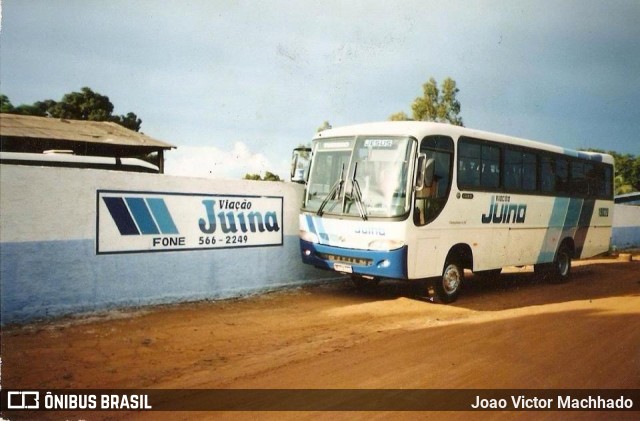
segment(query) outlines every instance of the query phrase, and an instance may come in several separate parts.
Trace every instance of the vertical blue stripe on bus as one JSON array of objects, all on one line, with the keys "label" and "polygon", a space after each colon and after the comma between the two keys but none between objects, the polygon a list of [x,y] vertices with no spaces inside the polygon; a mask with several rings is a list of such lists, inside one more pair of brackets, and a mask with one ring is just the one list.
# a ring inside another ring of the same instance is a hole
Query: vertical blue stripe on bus
[{"label": "vertical blue stripe on bus", "polygon": [[143,198],[139,198],[127,197],[125,200],[142,234],[159,234],[159,231]]},{"label": "vertical blue stripe on bus", "polygon": [[316,234],[319,244],[325,244],[329,239],[329,237],[324,230],[323,222],[321,217],[316,218],[310,215],[307,215],[306,218],[308,226],[312,233]]},{"label": "vertical blue stripe on bus", "polygon": [[574,239],[575,249],[576,256],[579,258],[582,254],[588,231],[590,226],[595,204],[595,199],[587,199],[584,200],[579,219],[577,228]]},{"label": "vertical blue stripe on bus", "polygon": [[121,197],[103,197],[104,202],[116,225],[121,235],[139,235],[139,232],[130,214],[124,201]]},{"label": "vertical blue stripe on bus", "polygon": [[564,227],[559,241],[565,238],[571,238],[573,239],[576,233],[579,221],[582,208],[584,203],[584,199],[575,198],[571,198],[569,202],[569,206],[567,212],[567,216],[565,220]]},{"label": "vertical blue stripe on bus", "polygon": [[318,233],[319,243],[323,244],[323,239],[327,243],[329,243],[329,237],[325,230],[322,217],[314,218],[317,225],[317,229]]},{"label": "vertical blue stripe on bus", "polygon": [[149,208],[155,220],[159,227],[162,234],[179,234],[178,230],[169,212],[164,199],[158,198],[147,198],[146,201]]},{"label": "vertical blue stripe on bus", "polygon": [[553,261],[557,245],[565,225],[569,203],[569,199],[564,197],[559,197],[554,199],[554,202],[551,214],[547,227],[547,229],[541,250],[536,263],[547,263]]},{"label": "vertical blue stripe on bus", "polygon": [[316,229],[314,224],[313,217],[310,215],[306,215],[306,219],[308,227],[311,233],[318,235],[317,234]]},{"label": "vertical blue stripe on bus", "polygon": [[567,215],[564,224],[564,231],[570,230],[577,227],[583,203],[583,199],[577,199],[571,198],[569,204],[567,211]]}]

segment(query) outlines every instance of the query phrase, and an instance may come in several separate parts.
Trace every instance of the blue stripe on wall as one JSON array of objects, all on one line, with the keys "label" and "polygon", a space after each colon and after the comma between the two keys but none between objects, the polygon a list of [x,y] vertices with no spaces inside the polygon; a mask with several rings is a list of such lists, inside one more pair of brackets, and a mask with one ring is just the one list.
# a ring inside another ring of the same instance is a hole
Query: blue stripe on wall
[{"label": "blue stripe on wall", "polygon": [[614,226],[612,229],[612,238],[611,245],[617,248],[622,248],[640,247],[640,226]]},{"label": "blue stripe on wall", "polygon": [[159,231],[143,198],[137,198],[127,197],[125,200],[130,209],[137,224],[142,234],[159,234]]},{"label": "blue stripe on wall", "polygon": [[121,235],[139,235],[139,232],[122,198],[118,197],[103,197],[105,204]]},{"label": "blue stripe on wall", "polygon": [[[0,323],[6,324],[87,311],[95,311],[109,308],[208,299],[235,297],[285,285],[296,285],[323,279],[335,279],[337,275],[333,272],[321,271],[299,262],[299,236],[285,236],[283,247],[263,247],[236,249],[200,250],[191,252],[96,255],[94,239],[85,240],[3,243],[0,252]],[[240,267],[229,262],[251,262]]]},{"label": "blue stripe on wall", "polygon": [[166,204],[163,199],[159,198],[147,198],[146,201],[160,229],[163,234],[179,234],[179,232],[175,225],[167,208]]}]

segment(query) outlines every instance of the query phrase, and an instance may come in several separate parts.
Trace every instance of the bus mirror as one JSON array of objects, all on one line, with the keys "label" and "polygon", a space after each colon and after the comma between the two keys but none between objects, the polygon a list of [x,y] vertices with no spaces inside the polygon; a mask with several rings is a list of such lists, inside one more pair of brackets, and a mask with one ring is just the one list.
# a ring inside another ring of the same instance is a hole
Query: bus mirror
[{"label": "bus mirror", "polygon": [[293,182],[300,183],[304,184],[306,181],[310,164],[311,148],[301,147],[293,150],[290,179]]},{"label": "bus mirror", "polygon": [[427,187],[432,187],[433,183],[434,177],[435,162],[433,158],[426,160],[425,170],[424,181],[424,186]]},{"label": "bus mirror", "polygon": [[292,157],[291,170],[290,177],[291,181],[294,181],[296,175],[296,171],[299,158],[299,156],[294,153]]},{"label": "bus mirror", "polygon": [[416,180],[415,191],[421,191],[424,187],[425,176],[426,170],[426,163],[427,159],[425,154],[420,154],[418,157],[416,172]]}]

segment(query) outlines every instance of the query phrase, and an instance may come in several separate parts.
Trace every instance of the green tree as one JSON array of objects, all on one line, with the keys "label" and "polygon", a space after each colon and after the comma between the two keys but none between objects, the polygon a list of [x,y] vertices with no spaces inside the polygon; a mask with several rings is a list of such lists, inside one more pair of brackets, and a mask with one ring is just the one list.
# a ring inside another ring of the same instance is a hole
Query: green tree
[{"label": "green tree", "polygon": [[262,181],[262,177],[258,174],[248,173],[242,178],[246,180]]},{"label": "green tree", "polygon": [[331,124],[327,121],[324,121],[322,125],[319,128],[318,126],[317,132],[321,132],[325,130],[331,129],[332,128]]},{"label": "green tree", "polygon": [[[412,120],[424,121],[447,122],[454,125],[463,126],[463,121],[460,115],[461,107],[460,103],[457,99],[458,89],[455,81],[451,78],[447,78],[442,82],[442,86],[440,89],[436,81],[432,76],[423,86],[423,95],[415,99],[411,105],[412,113]],[[393,121],[404,120],[409,120],[408,115],[402,111],[391,115],[389,119]]]},{"label": "green tree", "polygon": [[54,104],[48,110],[52,117],[68,119],[98,121],[111,121],[114,106],[113,106],[108,97],[95,92],[87,87],[83,87],[80,92],[72,92],[64,95],[61,101]]},{"label": "green tree", "polygon": [[450,78],[446,78],[443,82],[442,89],[438,106],[438,121],[446,121],[458,126],[463,126],[463,121],[459,114],[461,110],[460,102],[457,99],[458,89],[455,81]]},{"label": "green tree", "polygon": [[64,95],[62,99],[57,102],[50,99],[42,101],[38,101],[31,105],[25,104],[15,107],[11,103],[9,99],[3,94],[0,98],[2,112],[27,115],[71,119],[97,121],[109,121],[114,122],[136,132],[140,130],[142,121],[135,113],[130,112],[125,115],[113,115],[114,106],[107,96],[99,94],[88,87],[84,87],[78,92],[72,92]]},{"label": "green tree", "polygon": [[136,114],[130,112],[123,116],[116,116],[112,117],[112,121],[125,127],[131,130],[138,132],[141,128],[142,120],[138,118]]},{"label": "green tree", "polygon": [[53,100],[50,99],[42,101],[36,101],[32,106],[27,106],[29,111],[22,114],[28,115],[32,115],[46,117],[50,117],[51,115],[49,109],[53,107],[57,102]]},{"label": "green tree", "polygon": [[0,112],[5,113],[11,113],[15,110],[13,105],[7,96],[3,94],[0,94]]},{"label": "green tree", "polygon": [[278,175],[274,174],[269,171],[266,171],[264,177],[262,177],[258,174],[254,174],[248,173],[242,178],[246,180],[265,181],[283,181]]},{"label": "green tree", "polygon": [[263,181],[282,181],[279,176],[268,171],[266,171],[264,178],[263,176]]},{"label": "green tree", "polygon": [[411,120],[409,116],[403,111],[401,111],[391,115],[389,118],[390,121],[406,121]]},{"label": "green tree", "polygon": [[636,191],[636,189],[634,189],[632,185],[627,182],[622,175],[619,174],[615,176],[614,181],[614,194],[617,195],[625,194],[630,193]]}]

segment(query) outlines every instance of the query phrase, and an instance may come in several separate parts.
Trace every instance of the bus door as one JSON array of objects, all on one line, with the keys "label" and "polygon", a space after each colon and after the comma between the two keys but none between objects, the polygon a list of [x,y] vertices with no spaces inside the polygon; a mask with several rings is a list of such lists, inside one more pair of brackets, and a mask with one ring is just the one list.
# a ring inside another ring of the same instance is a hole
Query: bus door
[{"label": "bus door", "polygon": [[417,277],[422,277],[438,275],[443,271],[439,263],[442,259],[441,255],[443,251],[438,248],[443,231],[440,227],[447,228],[438,222],[438,218],[443,211],[448,200],[451,188],[454,153],[454,144],[452,138],[445,136],[429,136],[421,141],[419,153],[425,155],[427,169],[425,173],[428,179],[418,183],[422,188],[416,191],[413,216],[413,221],[417,229],[417,257],[415,266]]}]

